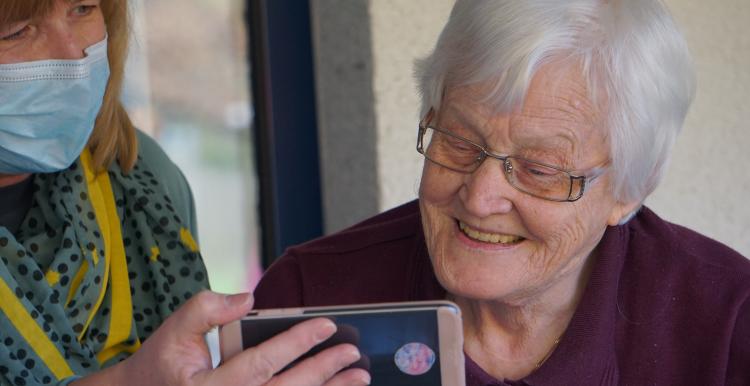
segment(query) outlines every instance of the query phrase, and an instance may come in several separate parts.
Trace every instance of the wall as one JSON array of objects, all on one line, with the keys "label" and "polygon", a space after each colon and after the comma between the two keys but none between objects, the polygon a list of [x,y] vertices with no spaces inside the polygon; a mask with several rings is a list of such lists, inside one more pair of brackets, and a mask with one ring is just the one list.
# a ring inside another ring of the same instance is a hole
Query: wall
[{"label": "wall", "polygon": [[[414,59],[425,55],[432,48],[452,6],[452,0],[315,0],[313,5],[316,30],[318,98],[320,117],[321,147],[327,232],[333,232],[375,213],[392,207],[416,197],[422,160],[414,149],[418,116],[418,98],[412,74]],[[697,97],[675,149],[670,167],[663,183],[647,201],[648,205],[664,217],[715,238],[750,256],[750,206],[744,202],[750,194],[750,152],[746,151],[750,143],[750,109],[746,101],[750,82],[750,26],[750,4],[745,0],[724,0],[720,4],[696,0],[667,0],[668,4],[685,33],[695,58],[699,84]],[[363,147],[363,152],[351,151]]]},{"label": "wall", "polygon": [[324,214],[327,231],[341,229],[379,211],[376,141],[377,133],[372,73],[373,59],[368,3],[360,0],[324,0],[311,2],[312,27],[315,32],[314,45],[316,64],[316,82],[318,105],[319,138]]},{"label": "wall", "polygon": [[675,147],[669,171],[659,188],[646,202],[662,216],[726,243],[750,258],[750,206],[747,201],[750,196],[750,109],[748,98],[750,93],[750,3],[746,0],[724,0],[720,2],[708,2],[696,0],[669,0],[668,4],[686,36],[695,60],[698,82],[698,91],[683,131]]}]

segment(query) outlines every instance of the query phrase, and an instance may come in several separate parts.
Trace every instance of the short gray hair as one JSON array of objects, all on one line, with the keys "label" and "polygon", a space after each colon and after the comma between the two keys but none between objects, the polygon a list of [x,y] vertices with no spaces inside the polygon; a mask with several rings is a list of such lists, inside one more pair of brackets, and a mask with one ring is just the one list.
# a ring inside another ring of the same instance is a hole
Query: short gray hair
[{"label": "short gray hair", "polygon": [[536,70],[554,59],[576,59],[580,61],[592,100],[596,103],[604,101],[607,107],[607,135],[611,149],[612,171],[612,187],[616,198],[624,202],[642,201],[656,188],[666,168],[672,146],[681,128],[694,95],[695,77],[687,45],[664,4],[658,0],[458,0],[455,5],[432,53],[416,63],[415,70],[422,98],[422,117],[431,109],[439,109],[446,88],[479,83],[489,83],[487,99],[501,111],[510,111],[521,104]]}]

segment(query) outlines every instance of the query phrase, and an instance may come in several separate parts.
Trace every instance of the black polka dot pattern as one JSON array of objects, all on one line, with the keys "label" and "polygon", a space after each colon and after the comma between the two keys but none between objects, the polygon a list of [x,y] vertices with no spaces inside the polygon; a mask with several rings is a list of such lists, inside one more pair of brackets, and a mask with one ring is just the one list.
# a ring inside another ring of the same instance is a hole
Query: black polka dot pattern
[{"label": "black polka dot pattern", "polygon": [[[66,170],[58,173],[34,176],[34,199],[31,209],[15,236],[0,226],[0,276],[66,361],[74,373],[84,375],[126,358],[128,354],[121,353],[100,364],[96,357],[107,341],[113,302],[109,276],[105,272],[106,253],[103,236],[97,222],[98,213],[93,208],[82,165],[79,161]],[[123,174],[116,164],[109,168],[109,176],[121,226],[132,299],[132,327],[128,339],[130,343],[141,342],[154,332],[165,318],[195,293],[209,286],[200,254],[180,218],[190,218],[190,213],[176,213],[174,201],[161,184],[158,175],[153,174],[139,157],[137,167],[128,174]],[[7,318],[0,318],[0,373],[0,385],[9,384],[19,385],[56,384],[58,380]]]}]

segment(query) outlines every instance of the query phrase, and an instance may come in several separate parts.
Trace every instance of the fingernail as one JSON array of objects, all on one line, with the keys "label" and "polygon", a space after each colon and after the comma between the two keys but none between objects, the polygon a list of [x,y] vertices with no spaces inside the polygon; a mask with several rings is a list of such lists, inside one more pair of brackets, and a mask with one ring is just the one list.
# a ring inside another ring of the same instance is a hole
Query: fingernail
[{"label": "fingernail", "polygon": [[360,359],[361,355],[358,349],[357,348],[352,346],[353,347],[348,347],[344,355],[348,364],[350,364]]},{"label": "fingernail", "polygon": [[371,376],[368,374],[370,373],[363,373],[360,377],[361,384],[364,385],[370,385],[371,381]]},{"label": "fingernail", "polygon": [[239,307],[246,304],[250,301],[251,297],[250,293],[241,293],[235,294],[225,296],[225,301],[226,305],[233,308],[235,307]]},{"label": "fingernail", "polygon": [[337,328],[333,322],[329,320],[325,320],[324,322],[317,331],[314,338],[316,343],[320,343],[326,340],[332,336],[336,332]]}]

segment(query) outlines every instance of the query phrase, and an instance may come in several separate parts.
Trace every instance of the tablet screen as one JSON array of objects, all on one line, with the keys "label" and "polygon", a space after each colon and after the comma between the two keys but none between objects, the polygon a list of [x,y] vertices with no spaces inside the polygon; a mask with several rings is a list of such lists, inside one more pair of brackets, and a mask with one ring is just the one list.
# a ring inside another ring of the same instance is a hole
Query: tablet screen
[{"label": "tablet screen", "polygon": [[[385,312],[369,312],[328,316],[339,326],[335,335],[298,360],[302,360],[326,348],[342,343],[352,343],[358,347],[363,357],[352,366],[363,368],[370,372],[373,386],[428,386],[441,385],[440,358],[438,336],[437,310],[400,310]],[[315,317],[305,315],[274,319],[242,320],[243,347],[252,347],[304,320]]]}]

